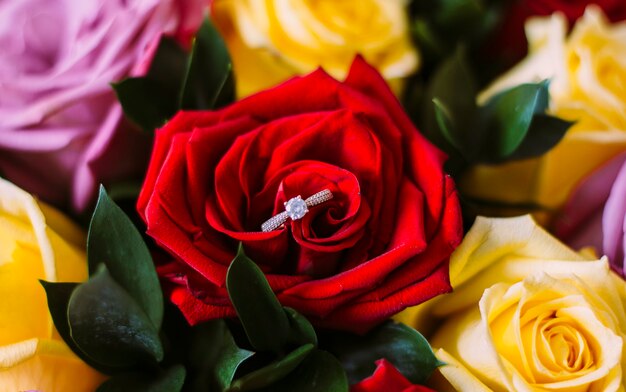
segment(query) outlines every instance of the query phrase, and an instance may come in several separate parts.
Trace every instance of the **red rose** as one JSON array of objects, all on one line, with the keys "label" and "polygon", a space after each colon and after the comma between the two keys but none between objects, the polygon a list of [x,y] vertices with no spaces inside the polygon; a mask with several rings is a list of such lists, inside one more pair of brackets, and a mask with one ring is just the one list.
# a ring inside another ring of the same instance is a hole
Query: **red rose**
[{"label": "red rose", "polygon": [[567,19],[570,27],[574,25],[575,21],[582,16],[587,6],[593,4],[600,7],[612,22],[626,20],[626,0],[522,0],[513,2],[506,11],[499,26],[493,35],[494,41],[490,43],[491,51],[496,52],[505,59],[508,64],[512,64],[523,58],[527,51],[527,41],[525,36],[524,25],[527,19],[534,16],[546,16],[556,12],[562,12]]},{"label": "red rose", "polygon": [[376,360],[377,367],[373,374],[373,375],[350,387],[350,392],[378,392],[382,391],[389,392],[434,392],[433,390],[427,387],[413,384],[409,381],[389,362],[385,359]]},{"label": "red rose", "polygon": [[[297,309],[319,326],[362,332],[403,309],[449,291],[448,257],[461,239],[462,227],[459,205],[453,181],[443,171],[444,154],[432,145],[415,129],[380,75],[360,58],[355,61],[345,83],[339,83],[321,70],[255,95],[215,112],[181,112],[156,133],[154,151],[137,207],[147,226],[147,233],[174,256],[175,261],[158,269],[161,276],[174,283],[169,296],[191,323],[235,315],[225,288],[226,271],[241,240],[248,255],[259,265],[282,304]],[[299,195],[306,198],[325,189],[330,190],[335,198],[313,207],[301,220],[287,221],[282,229],[261,233],[261,223],[284,210],[284,202]]]}]

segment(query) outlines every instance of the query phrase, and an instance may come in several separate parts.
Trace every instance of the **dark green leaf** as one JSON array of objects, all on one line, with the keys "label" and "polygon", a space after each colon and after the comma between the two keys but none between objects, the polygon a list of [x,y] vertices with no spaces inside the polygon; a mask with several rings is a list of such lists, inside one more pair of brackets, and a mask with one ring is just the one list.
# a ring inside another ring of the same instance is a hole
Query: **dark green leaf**
[{"label": "dark green leaf", "polygon": [[69,323],[67,317],[67,310],[70,298],[72,293],[79,283],[57,283],[40,280],[40,282],[46,292],[49,310],[54,323],[57,330],[61,336],[70,346],[74,344],[70,337]]},{"label": "dark green leaf", "polygon": [[[473,125],[476,120],[477,107],[475,102],[476,86],[473,75],[467,63],[465,52],[461,47],[451,57],[444,61],[434,74],[428,88],[428,99],[425,109],[425,130],[433,141],[441,147],[449,151],[448,143],[455,147],[463,156],[468,157],[473,155],[476,149],[475,141],[478,136]],[[445,108],[446,125],[451,125],[445,129],[440,128],[441,122],[437,117],[437,107],[441,116],[441,109]],[[454,141],[451,144],[448,140]]]},{"label": "dark green leaf", "polygon": [[233,382],[227,391],[246,391],[253,390],[269,386],[288,375],[291,372],[305,359],[314,348],[313,344],[306,344],[293,351],[286,356],[264,367],[253,372],[249,373]]},{"label": "dark green leaf", "polygon": [[175,111],[168,101],[167,97],[163,97],[159,88],[153,81],[146,77],[131,77],[111,85],[115,91],[118,99],[123,108],[125,115],[131,120],[145,131],[152,131],[162,126]]},{"label": "dark green leaf", "polygon": [[484,12],[484,8],[483,1],[477,0],[438,0],[438,11],[436,15],[436,23],[441,26],[445,26],[451,28],[456,28],[469,26],[473,26],[476,21],[480,21]]},{"label": "dark green leaf", "polygon": [[110,367],[105,366],[93,360],[82,352],[76,345],[71,336],[69,323],[67,315],[68,306],[71,295],[74,290],[79,284],[77,283],[56,283],[39,280],[46,292],[49,310],[55,326],[58,332],[70,349],[84,361],[92,367],[103,373],[110,374],[116,370]]},{"label": "dark green leaf", "polygon": [[439,58],[447,48],[445,44],[434,30],[429,22],[430,18],[416,18],[414,22],[412,31],[414,37],[419,44],[420,51],[422,52],[426,51],[426,58],[435,57]]},{"label": "dark green leaf", "polygon": [[544,154],[558,144],[567,131],[574,123],[563,120],[559,118],[543,114],[535,114],[532,121],[530,128],[525,138],[516,150],[508,159],[523,159],[540,156]]},{"label": "dark green leaf", "polygon": [[350,384],[356,383],[371,375],[376,368],[375,361],[384,357],[392,364],[409,380],[415,384],[423,384],[434,370],[441,364],[434,355],[430,346],[427,341],[419,332],[402,324],[389,321],[371,331],[367,335],[363,336],[341,333],[332,334],[328,350],[336,356],[342,364],[347,374]]},{"label": "dark green leaf", "polygon": [[217,319],[193,327],[191,331],[192,334],[188,352],[188,379],[186,386],[192,391],[222,391],[229,387],[239,366],[247,359],[253,356],[253,352],[239,348],[236,344],[226,323],[223,319]]},{"label": "dark green leaf", "polygon": [[150,131],[163,125],[179,108],[178,96],[181,86],[185,67],[186,55],[182,49],[172,40],[163,38],[152,61],[151,67],[147,75],[143,77],[128,78],[112,85],[127,117],[145,130]]},{"label": "dark green leaf", "polygon": [[104,188],[101,185],[98,202],[90,223],[87,246],[89,267],[91,274],[99,263],[105,263],[111,275],[138,303],[158,330],[161,326],[163,315],[163,297],[158,278],[150,253],[140,234],[126,214],[109,198]]},{"label": "dark green leaf", "polygon": [[235,100],[235,84],[234,73],[232,69],[232,65],[230,63],[227,68],[228,70],[226,75],[222,82],[217,94],[213,108],[220,108],[225,106],[231,103]]},{"label": "dark green leaf", "polygon": [[230,58],[222,37],[212,24],[207,18],[200,28],[194,41],[191,55],[189,59],[187,70],[180,97],[180,108],[202,110],[217,108],[218,104],[223,104],[232,99],[234,93]]},{"label": "dark green leaf", "polygon": [[216,373],[216,380],[221,390],[223,390],[230,386],[238,368],[244,361],[252,356],[254,352],[239,348],[236,344],[230,332],[222,320],[222,340],[213,343],[218,347],[215,366],[212,371]]},{"label": "dark green leaf", "polygon": [[303,392],[316,392],[320,391],[329,392],[348,392],[348,383],[346,374],[338,360],[329,353],[321,350],[315,349],[307,356],[297,368],[284,378],[276,383],[262,390],[262,392],[290,392],[294,391]]},{"label": "dark green leaf", "polygon": [[245,255],[241,243],[238,252],[228,270],[226,282],[229,296],[243,326],[250,343],[257,351],[272,351],[277,353],[282,351],[286,343],[290,328],[289,321],[283,309],[269,285],[263,273],[256,264]]},{"label": "dark green leaf", "polygon": [[435,113],[437,124],[442,134],[451,145],[460,151],[464,151],[463,141],[459,139],[459,132],[453,120],[449,109],[439,99],[435,98],[433,102],[435,109]]},{"label": "dark green leaf", "polygon": [[523,84],[505,91],[491,98],[481,110],[481,121],[488,134],[488,142],[483,143],[483,147],[488,149],[481,154],[495,160],[505,159],[513,154],[522,143],[528,132],[532,121],[535,114],[543,113],[547,109],[549,96],[547,81],[536,84]]},{"label": "dark green leaf", "polygon": [[163,349],[156,329],[146,314],[129,293],[112,278],[105,266],[101,265],[96,273],[86,282],[77,287],[73,292],[70,298],[68,308],[68,317],[71,337],[79,349],[95,361],[110,367],[129,367],[141,363],[153,363],[161,361],[163,357]]},{"label": "dark green leaf", "polygon": [[140,391],[145,392],[176,392],[181,391],[185,380],[185,369],[182,365],[177,365],[157,374],[144,373],[140,372],[119,374],[112,377],[99,386],[96,392],[136,392]]},{"label": "dark green leaf", "polygon": [[308,343],[313,344],[316,348],[318,343],[316,334],[314,329],[310,322],[303,316],[292,308],[284,307],[284,309],[289,320],[290,326],[288,341],[293,344],[298,345],[303,345]]}]

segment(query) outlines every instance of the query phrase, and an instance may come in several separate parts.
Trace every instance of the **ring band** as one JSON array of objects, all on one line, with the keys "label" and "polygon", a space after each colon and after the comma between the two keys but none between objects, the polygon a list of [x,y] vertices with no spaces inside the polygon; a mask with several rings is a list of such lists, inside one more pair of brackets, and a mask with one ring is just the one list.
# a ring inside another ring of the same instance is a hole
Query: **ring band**
[{"label": "ring band", "polygon": [[262,233],[272,231],[284,224],[289,217],[292,220],[298,220],[305,216],[308,211],[308,207],[315,206],[332,199],[333,195],[331,191],[327,189],[325,189],[303,200],[300,195],[297,196],[284,203],[285,211],[282,212],[265,221],[261,226]]}]

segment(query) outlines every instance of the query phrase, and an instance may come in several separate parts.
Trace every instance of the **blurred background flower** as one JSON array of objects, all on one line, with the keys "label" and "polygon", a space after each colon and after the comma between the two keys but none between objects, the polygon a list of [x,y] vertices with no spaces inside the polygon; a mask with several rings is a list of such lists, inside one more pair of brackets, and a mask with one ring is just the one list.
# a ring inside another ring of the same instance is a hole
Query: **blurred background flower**
[{"label": "blurred background flower", "polygon": [[626,2],[619,0],[516,0],[509,3],[493,35],[493,40],[489,42],[490,50],[498,53],[508,64],[512,64],[520,60],[527,53],[528,42],[524,34],[524,24],[530,18],[536,16],[548,16],[558,11],[567,19],[569,26],[573,26],[578,18],[583,15],[587,6],[593,4],[601,8],[612,22],[617,22],[626,19]]},{"label": "blurred background flower", "polygon": [[555,221],[555,232],[557,236],[575,248],[582,248],[588,246],[594,247],[595,251],[608,257],[611,264],[623,277],[626,264],[626,151],[596,171],[582,182],[578,186]]},{"label": "blurred background flower", "polygon": [[0,3],[0,45],[3,49],[0,64],[0,172],[15,183],[56,205],[80,212],[90,205],[94,198],[97,184],[142,177],[150,147],[149,137],[137,131],[123,118],[122,110],[110,85],[126,77],[143,75],[147,72],[161,36],[174,36],[186,45],[202,20],[206,0],[91,0],[78,3],[74,1],[11,0]]},{"label": "blurred background flower", "polygon": [[403,0],[365,0],[358,3],[330,0],[315,1],[305,0],[289,1],[275,0],[267,1],[245,0],[215,0],[213,7],[213,18],[224,36],[232,58],[236,75],[238,97],[246,96],[281,82],[295,75],[306,74],[321,66],[336,79],[344,79],[355,56],[359,53],[384,76],[399,91],[401,85],[400,80],[417,70],[419,57],[411,42],[407,26],[407,2]]},{"label": "blurred background flower", "polygon": [[550,98],[549,114],[575,122],[560,142],[548,153],[537,159],[528,159],[500,165],[479,165],[468,172],[460,181],[460,188],[469,196],[489,201],[502,203],[531,204],[552,212],[562,206],[577,183],[595,169],[615,156],[626,148],[626,23],[611,24],[599,8],[591,6],[578,22],[570,35],[567,35],[567,22],[563,15],[555,14],[550,17],[530,19],[527,24],[527,34],[530,45],[530,52],[528,57],[486,89],[478,99],[482,101],[505,89],[523,83],[532,83],[548,79]]}]

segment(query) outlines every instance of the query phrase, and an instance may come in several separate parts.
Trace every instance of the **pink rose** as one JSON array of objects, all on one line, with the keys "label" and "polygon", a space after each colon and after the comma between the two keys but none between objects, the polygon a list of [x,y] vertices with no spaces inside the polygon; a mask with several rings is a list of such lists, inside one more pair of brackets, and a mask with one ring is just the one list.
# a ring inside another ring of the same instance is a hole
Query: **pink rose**
[{"label": "pink rose", "polygon": [[141,175],[149,154],[148,136],[134,129],[123,119],[122,110],[109,83],[146,74],[161,35],[174,36],[186,45],[202,21],[207,0],[8,0],[0,2],[0,87],[0,173],[18,185],[50,202],[79,211],[84,210],[93,199],[97,184]]},{"label": "pink rose", "polygon": [[608,256],[611,264],[623,277],[626,267],[626,151],[599,169],[586,179],[581,182],[557,219],[555,226],[556,235],[575,248],[580,248],[586,246],[594,246],[600,253]]}]

